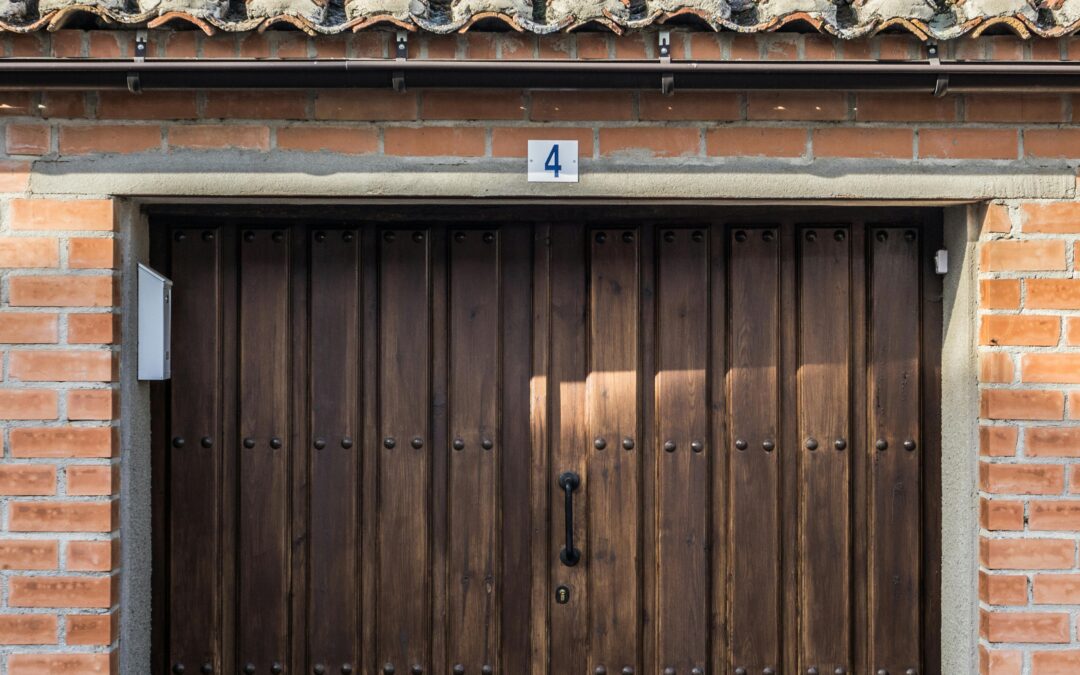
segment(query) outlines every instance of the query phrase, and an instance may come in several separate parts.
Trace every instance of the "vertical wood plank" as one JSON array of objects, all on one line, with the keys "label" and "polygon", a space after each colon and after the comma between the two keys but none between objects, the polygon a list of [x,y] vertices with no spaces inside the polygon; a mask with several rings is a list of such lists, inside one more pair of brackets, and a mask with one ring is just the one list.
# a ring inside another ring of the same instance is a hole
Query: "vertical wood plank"
[{"label": "vertical wood plank", "polygon": [[727,289],[727,256],[729,238],[724,224],[714,224],[709,229],[709,320],[708,325],[709,347],[708,376],[709,404],[710,462],[711,508],[710,517],[711,539],[709,549],[711,565],[709,571],[711,608],[710,615],[710,667],[705,669],[707,673],[726,673],[729,652],[728,589],[727,578],[729,561],[729,455],[733,440],[728,437],[727,377],[728,354]]},{"label": "vertical wood plank", "polygon": [[448,556],[448,670],[463,665],[465,672],[479,672],[483,666],[494,668],[498,633],[497,600],[501,579],[498,575],[497,490],[499,457],[504,451],[497,422],[499,391],[499,236],[493,231],[457,230],[449,244],[449,431],[452,439],[449,451]]},{"label": "vertical wood plank", "polygon": [[448,449],[450,445],[448,426],[449,392],[449,269],[448,236],[445,228],[428,229],[430,269],[430,336],[431,346],[430,371],[432,376],[429,415],[430,423],[431,491],[428,520],[431,524],[430,561],[431,603],[428,619],[431,635],[430,662],[435,665],[446,663],[448,658],[448,633],[446,629],[448,612],[448,569],[447,558],[450,538],[448,505],[450,497]]},{"label": "vertical wood plank", "polygon": [[175,278],[174,295],[173,373],[169,417],[171,425],[166,442],[168,465],[170,579],[169,600],[169,669],[178,664],[194,670],[208,664],[220,670],[221,599],[220,570],[222,539],[220,515],[221,511],[223,442],[221,423],[222,374],[221,369],[221,333],[222,307],[220,231],[216,228],[185,228],[172,231],[170,274]]},{"label": "vertical wood plank", "polygon": [[710,456],[714,450],[709,445],[707,380],[709,295],[708,290],[709,241],[702,229],[665,229],[657,242],[658,256],[656,371],[655,379],[656,433],[653,449],[656,478],[657,542],[657,656],[653,671],[659,673],[671,668],[680,673],[689,673],[693,667],[704,669],[708,661],[709,609],[709,570]]},{"label": "vertical wood plank", "polygon": [[429,536],[431,499],[430,376],[431,355],[428,235],[427,231],[387,230],[382,233],[380,270],[379,383],[381,436],[377,484],[379,507],[377,614],[377,667],[389,664],[403,672],[415,665],[430,670],[431,608],[431,557]]},{"label": "vertical wood plank", "polygon": [[358,235],[351,230],[317,230],[311,233],[310,274],[310,431],[302,452],[308,459],[310,474],[308,568],[308,671],[319,664],[330,673],[347,663],[356,670],[359,664],[360,607],[359,520],[359,357],[360,300]]},{"label": "vertical wood plank", "polygon": [[850,226],[851,284],[852,301],[851,320],[852,340],[851,435],[849,450],[852,502],[852,530],[855,544],[852,558],[853,608],[853,666],[856,672],[870,672],[867,632],[869,623],[867,593],[868,560],[866,546],[868,527],[868,492],[867,415],[868,411],[866,367],[867,357],[867,288],[866,227],[864,222],[856,221]]},{"label": "vertical wood plank", "polygon": [[288,460],[290,452],[289,397],[289,273],[290,245],[287,233],[281,230],[249,230],[243,233],[240,248],[239,384],[240,388],[239,437],[233,441],[239,446],[239,503],[237,559],[238,588],[237,655],[241,671],[248,662],[261,670],[271,669],[274,663],[286,664],[289,632],[288,592],[289,552],[289,489]]},{"label": "vertical wood plank", "polygon": [[921,511],[919,425],[920,396],[919,359],[919,285],[918,236],[914,228],[875,227],[871,231],[869,363],[870,438],[867,452],[871,454],[869,559],[870,563],[871,668],[900,672],[912,667],[921,670],[920,655],[921,608],[920,591]]},{"label": "vertical wood plank", "polygon": [[[615,671],[629,666],[640,670],[640,592],[637,581],[640,573],[640,477],[638,413],[639,312],[638,239],[635,231],[612,229],[590,232],[590,256],[589,359],[586,386],[586,420],[595,447],[588,452],[588,479],[584,485],[590,496],[585,554],[589,564],[593,668],[603,666]],[[603,449],[596,447],[599,438],[607,444]],[[631,441],[631,450],[623,447],[626,440]]]},{"label": "vertical wood plank", "polygon": [[728,487],[729,539],[728,544],[728,615],[729,669],[744,668],[749,672],[762,672],[765,668],[780,669],[782,579],[781,575],[779,467],[780,453],[785,451],[778,438],[779,298],[779,245],[777,228],[734,228],[731,233],[729,270],[728,363],[728,401],[731,438],[728,449],[730,476]]},{"label": "vertical wood plank", "polygon": [[546,489],[539,489],[543,481],[532,479],[537,454],[544,456],[544,444],[533,444],[530,424],[531,350],[533,230],[530,226],[505,226],[500,230],[499,297],[502,320],[499,356],[501,371],[501,395],[498,422],[500,430],[497,447],[502,449],[499,459],[498,499],[501,516],[498,528],[502,541],[501,557],[499,617],[500,667],[495,668],[496,672],[528,674],[530,666],[530,621],[534,580],[530,569],[534,558],[544,559],[546,539],[543,530],[546,520],[533,521],[533,505],[538,493],[546,495]]},{"label": "vertical wood plank", "polygon": [[360,643],[361,647],[361,675],[377,673],[377,650],[378,550],[378,461],[383,450],[379,421],[379,308],[379,274],[378,251],[382,233],[373,224],[360,228],[360,275],[362,306],[361,349],[359,357],[362,361],[362,442],[358,449],[360,456],[360,513],[361,611]]},{"label": "vertical wood plank", "polygon": [[798,438],[802,447],[798,448],[800,497],[798,506],[799,538],[799,673],[815,666],[819,672],[831,672],[839,666],[851,672],[850,641],[840,637],[850,635],[851,623],[849,448],[850,329],[849,248],[850,239],[847,227],[815,226],[798,230],[799,303],[797,324],[798,348]]},{"label": "vertical wood plank", "polygon": [[529,477],[531,482],[530,496],[531,594],[529,668],[518,671],[532,675],[546,675],[549,666],[552,617],[551,582],[554,557],[550,533],[555,521],[551,509],[551,476],[557,471],[550,465],[553,440],[557,435],[552,424],[551,320],[552,308],[551,285],[551,227],[545,224],[536,226],[533,237],[532,276],[531,369],[529,411],[530,436],[532,451]]},{"label": "vertical wood plank", "polygon": [[923,549],[921,582],[923,671],[929,673],[941,672],[941,625],[940,608],[942,534],[941,519],[941,414],[943,303],[943,276],[936,273],[931,262],[934,252],[944,248],[942,215],[939,211],[924,219],[920,230],[921,252],[919,256],[921,280],[921,342],[920,369],[922,386],[920,433],[922,440],[922,476],[923,514],[921,519]]},{"label": "vertical wood plank", "polygon": [[641,641],[638,659],[645,669],[653,668],[658,661],[658,573],[657,470],[653,456],[657,431],[656,381],[657,367],[658,275],[657,244],[658,228],[651,224],[643,224],[639,229],[639,253],[637,257],[639,268],[639,365],[638,369],[639,429],[641,454],[639,476],[640,504],[640,548],[639,577]]},{"label": "vertical wood plank", "polygon": [[590,633],[589,610],[591,603],[588,582],[589,558],[570,568],[560,563],[559,552],[564,547],[563,520],[563,494],[556,483],[561,472],[574,471],[580,475],[582,483],[574,495],[575,521],[575,545],[580,549],[588,530],[585,521],[591,503],[586,458],[591,448],[585,425],[586,321],[586,278],[584,230],[573,226],[553,226],[551,230],[550,267],[550,299],[551,372],[550,397],[552,446],[550,470],[544,481],[551,503],[549,526],[550,547],[547,559],[550,566],[552,589],[565,585],[571,592],[568,604],[554,604],[550,597],[544,599],[552,604],[550,618],[550,673],[582,673],[587,669]]},{"label": "vertical wood plank", "polygon": [[289,353],[295,357],[289,359],[289,408],[290,430],[284,447],[297,450],[289,452],[286,460],[290,486],[288,537],[290,571],[288,581],[288,589],[290,601],[288,627],[289,664],[284,668],[294,672],[306,670],[311,650],[309,614],[309,546],[296,545],[296,542],[310,542],[310,517],[311,474],[307,451],[311,442],[311,403],[308,390],[311,384],[309,369],[311,359],[309,298],[310,286],[310,239],[306,228],[295,226],[282,230],[290,242],[289,289]]}]

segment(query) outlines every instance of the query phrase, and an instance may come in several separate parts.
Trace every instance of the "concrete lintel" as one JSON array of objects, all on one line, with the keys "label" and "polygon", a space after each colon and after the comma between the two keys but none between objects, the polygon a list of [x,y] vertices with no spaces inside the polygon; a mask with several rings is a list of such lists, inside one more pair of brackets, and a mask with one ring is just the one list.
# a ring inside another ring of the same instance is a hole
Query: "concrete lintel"
[{"label": "concrete lintel", "polygon": [[580,184],[527,183],[524,159],[464,159],[444,160],[295,153],[178,152],[172,153],[36,161],[29,186],[33,194],[72,195],[97,194],[138,197],[184,197],[467,198],[642,199],[695,200],[860,200],[973,201],[991,199],[1068,199],[1076,194],[1075,172],[1065,167],[1043,168],[1016,163],[985,163],[919,164],[874,160],[805,161],[648,159],[582,160]]}]

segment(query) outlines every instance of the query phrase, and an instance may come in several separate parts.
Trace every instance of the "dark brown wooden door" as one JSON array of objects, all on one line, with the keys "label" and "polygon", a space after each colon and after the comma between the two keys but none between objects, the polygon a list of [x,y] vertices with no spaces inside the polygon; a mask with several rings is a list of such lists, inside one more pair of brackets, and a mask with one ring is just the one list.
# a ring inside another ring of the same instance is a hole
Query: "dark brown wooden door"
[{"label": "dark brown wooden door", "polygon": [[[937,673],[939,282],[927,267],[939,232],[931,220],[873,221],[805,217],[773,222],[677,225],[333,226],[172,223],[156,232],[156,261],[175,281],[173,381],[156,389],[156,663],[161,672],[443,675],[812,675]],[[564,555],[568,507],[572,507],[576,565]],[[558,478],[569,471],[581,481],[568,500]]]}]

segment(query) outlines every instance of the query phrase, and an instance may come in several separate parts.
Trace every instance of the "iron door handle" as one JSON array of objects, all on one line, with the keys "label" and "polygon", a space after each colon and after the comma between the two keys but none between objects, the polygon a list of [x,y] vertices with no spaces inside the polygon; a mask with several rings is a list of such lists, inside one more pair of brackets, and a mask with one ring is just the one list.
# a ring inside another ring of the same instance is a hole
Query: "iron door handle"
[{"label": "iron door handle", "polygon": [[579,474],[572,472],[564,472],[559,476],[558,483],[559,487],[564,490],[565,498],[565,529],[566,543],[559,556],[562,563],[567,566],[575,566],[581,559],[581,551],[574,547],[573,493],[581,484]]}]

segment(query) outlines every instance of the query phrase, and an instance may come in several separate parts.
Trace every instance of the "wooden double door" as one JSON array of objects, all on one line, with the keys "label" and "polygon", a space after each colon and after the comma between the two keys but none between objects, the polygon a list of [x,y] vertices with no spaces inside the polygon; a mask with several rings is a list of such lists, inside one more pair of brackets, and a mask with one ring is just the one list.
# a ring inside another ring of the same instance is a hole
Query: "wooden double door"
[{"label": "wooden double door", "polygon": [[940,234],[933,219],[817,219],[796,216],[785,219],[677,223],[449,225],[172,222],[155,230],[155,263],[175,281],[173,380],[155,391],[156,673],[368,675],[800,675],[938,673],[939,282],[928,265]]}]

